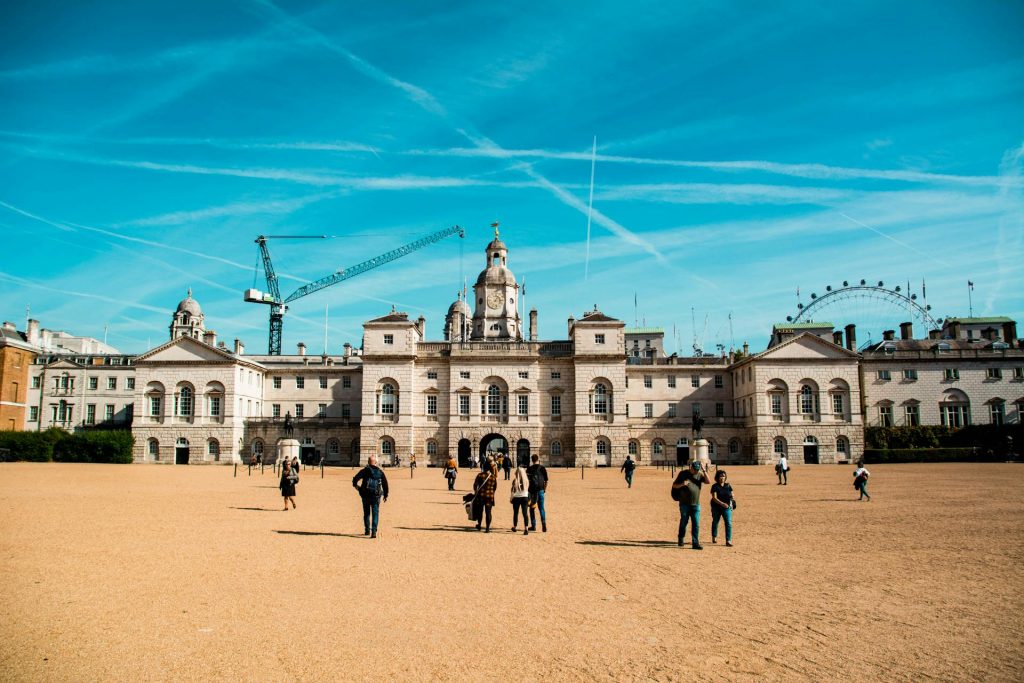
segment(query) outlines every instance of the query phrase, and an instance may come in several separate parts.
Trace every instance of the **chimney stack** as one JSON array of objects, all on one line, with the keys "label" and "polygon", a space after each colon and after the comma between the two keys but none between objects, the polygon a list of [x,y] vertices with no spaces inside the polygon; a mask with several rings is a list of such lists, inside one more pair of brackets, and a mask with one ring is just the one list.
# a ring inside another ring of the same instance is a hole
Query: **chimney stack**
[{"label": "chimney stack", "polygon": [[843,346],[843,332],[840,330],[834,330],[833,333],[833,343],[838,346]]},{"label": "chimney stack", "polygon": [[346,342],[343,346],[343,358],[350,358],[352,354],[352,347],[350,343]]},{"label": "chimney stack", "polygon": [[243,343],[240,339],[236,338],[234,340],[234,351],[235,355],[244,355],[245,348]]},{"label": "chimney stack", "polygon": [[883,341],[891,341],[895,339],[895,330],[884,330],[883,333]]},{"label": "chimney stack", "polygon": [[425,339],[425,317],[421,315],[417,318],[416,327],[421,342]]},{"label": "chimney stack", "polygon": [[299,342],[297,345],[298,356],[305,356],[306,354],[306,346],[304,342]]},{"label": "chimney stack", "polygon": [[35,319],[29,319],[27,323],[27,329],[26,331],[28,344],[38,345],[40,340],[39,337],[39,321]]},{"label": "chimney stack", "polygon": [[912,322],[907,321],[900,324],[900,332],[902,340],[913,340],[913,327]]},{"label": "chimney stack", "polygon": [[211,346],[216,346],[216,332],[213,330],[206,330],[203,335],[203,342]]},{"label": "chimney stack", "polygon": [[[1012,321],[1003,323],[1003,341],[1012,346],[1014,345],[1017,339],[1016,322]],[[33,321],[29,321],[30,329]]]},{"label": "chimney stack", "polygon": [[12,332],[16,332],[16,327],[15,323],[8,321],[3,321],[3,329]]},{"label": "chimney stack", "polygon": [[571,315],[570,315],[567,322],[568,324],[568,333],[571,338],[574,332],[575,318]]},{"label": "chimney stack", "polygon": [[744,357],[750,356],[749,355],[749,346],[748,342],[745,341],[743,345],[743,353]]},{"label": "chimney stack", "polygon": [[928,337],[931,340],[937,340],[941,339],[941,330],[937,329],[929,330]]},{"label": "chimney stack", "polygon": [[529,310],[529,341],[537,341],[537,332],[538,314],[536,308]]},{"label": "chimney stack", "polygon": [[856,342],[856,329],[855,324],[852,323],[845,326],[846,350],[857,351]]}]

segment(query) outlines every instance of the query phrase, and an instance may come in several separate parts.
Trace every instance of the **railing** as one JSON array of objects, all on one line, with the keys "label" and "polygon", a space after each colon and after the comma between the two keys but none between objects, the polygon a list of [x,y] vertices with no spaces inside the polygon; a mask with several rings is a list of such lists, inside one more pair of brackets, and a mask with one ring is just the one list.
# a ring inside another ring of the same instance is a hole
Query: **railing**
[{"label": "railing", "polygon": [[58,387],[50,390],[50,396],[57,397],[66,397],[74,395],[74,387]]}]

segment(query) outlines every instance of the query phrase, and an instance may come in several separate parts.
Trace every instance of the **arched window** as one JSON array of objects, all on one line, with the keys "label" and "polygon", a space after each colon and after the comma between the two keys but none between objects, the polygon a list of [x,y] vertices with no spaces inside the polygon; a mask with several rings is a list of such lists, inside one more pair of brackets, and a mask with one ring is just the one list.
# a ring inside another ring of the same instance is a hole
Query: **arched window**
[{"label": "arched window", "polygon": [[607,441],[603,439],[599,439],[596,443],[596,453],[602,456],[607,455],[609,450],[609,446]]},{"label": "arched window", "polygon": [[800,412],[804,414],[814,414],[814,399],[815,395],[813,389],[808,385],[802,385],[800,392]]},{"label": "arched window", "polygon": [[664,443],[661,439],[657,439],[652,442],[652,457],[661,457],[664,453]]},{"label": "arched window", "polygon": [[394,454],[394,442],[390,438],[384,437],[381,441],[380,451],[382,456],[389,458]]},{"label": "arched window", "polygon": [[327,450],[329,455],[336,456],[340,454],[340,442],[336,439],[330,439],[327,443]]},{"label": "arched window", "polygon": [[949,389],[944,392],[942,401],[939,405],[942,425],[953,428],[959,428],[971,424],[970,405],[969,399],[963,391],[956,389]]},{"label": "arched window", "polygon": [[179,437],[176,441],[176,447],[188,447],[189,443],[188,439],[184,437]]},{"label": "arched window", "polygon": [[148,440],[148,453],[150,457],[153,461],[159,461],[159,443],[157,439],[152,438]]},{"label": "arched window", "polygon": [[736,456],[740,454],[741,446],[739,439],[733,438],[729,443],[728,448],[730,456]]},{"label": "arched window", "polygon": [[262,459],[264,452],[264,444],[262,440],[257,439],[252,442],[251,446],[251,450],[252,454]]},{"label": "arched window", "polygon": [[839,436],[836,441],[836,450],[837,454],[844,457],[848,456],[849,452],[849,442],[847,438],[843,436]]},{"label": "arched window", "polygon": [[714,457],[716,454],[716,444],[714,440],[709,438],[707,439],[708,445],[708,451],[709,457]]},{"label": "arched window", "polygon": [[193,415],[193,396],[192,389],[187,386],[181,386],[176,399],[176,415],[186,417]]},{"label": "arched window", "polygon": [[437,442],[433,440],[428,440],[426,444],[426,452],[428,456],[437,456]]},{"label": "arched window", "polygon": [[638,456],[639,452],[639,445],[638,441],[634,440],[630,440],[628,444],[628,454],[634,457]]},{"label": "arched window", "polygon": [[785,455],[787,451],[787,447],[786,440],[782,437],[777,437],[774,441],[774,453],[780,456]]},{"label": "arched window", "polygon": [[220,461],[220,453],[219,442],[215,439],[208,439],[207,449],[209,456],[215,461]]},{"label": "arched window", "polygon": [[598,382],[594,387],[593,399],[591,402],[592,410],[595,415],[604,415],[608,413],[608,389],[603,382]]},{"label": "arched window", "polygon": [[380,391],[378,395],[379,413],[385,415],[393,415],[397,413],[398,397],[396,387],[392,384],[388,382],[384,382],[381,386]]},{"label": "arched window", "polygon": [[562,446],[560,442],[556,440],[551,442],[550,447],[550,452],[552,456],[560,456],[562,453]]}]

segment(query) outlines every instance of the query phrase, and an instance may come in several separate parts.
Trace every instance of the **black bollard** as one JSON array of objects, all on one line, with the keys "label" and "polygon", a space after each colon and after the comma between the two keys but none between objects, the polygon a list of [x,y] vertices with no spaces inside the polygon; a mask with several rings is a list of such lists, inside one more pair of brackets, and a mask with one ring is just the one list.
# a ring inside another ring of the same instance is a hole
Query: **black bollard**
[{"label": "black bollard", "polygon": [[321,475],[322,480],[324,476],[324,464],[322,460],[321,461],[320,465]]},{"label": "black bollard", "polygon": [[237,463],[238,462],[234,463],[234,472],[233,477],[237,478]]}]

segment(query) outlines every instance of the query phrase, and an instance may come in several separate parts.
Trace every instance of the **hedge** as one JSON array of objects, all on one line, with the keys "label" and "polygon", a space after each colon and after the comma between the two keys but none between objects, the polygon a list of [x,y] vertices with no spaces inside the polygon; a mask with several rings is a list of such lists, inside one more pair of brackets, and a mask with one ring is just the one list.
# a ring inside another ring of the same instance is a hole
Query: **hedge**
[{"label": "hedge", "polygon": [[992,452],[977,448],[925,448],[903,449],[865,449],[864,454],[864,462],[868,464],[932,462],[992,462],[1005,460],[1005,456],[998,455]]},{"label": "hedge", "polygon": [[885,450],[975,448],[983,452],[992,451],[996,455],[1008,456],[1013,452],[1020,453],[1024,447],[1024,425],[1018,424],[1006,425],[978,424],[956,429],[942,426],[892,427],[869,427],[865,429],[865,449]]},{"label": "hedge", "polygon": [[40,462],[55,461],[68,462],[131,463],[134,440],[129,431],[91,431],[72,434],[59,429],[50,429],[43,432],[26,432],[4,431],[0,432],[0,449],[9,449],[7,460],[13,460]]}]

